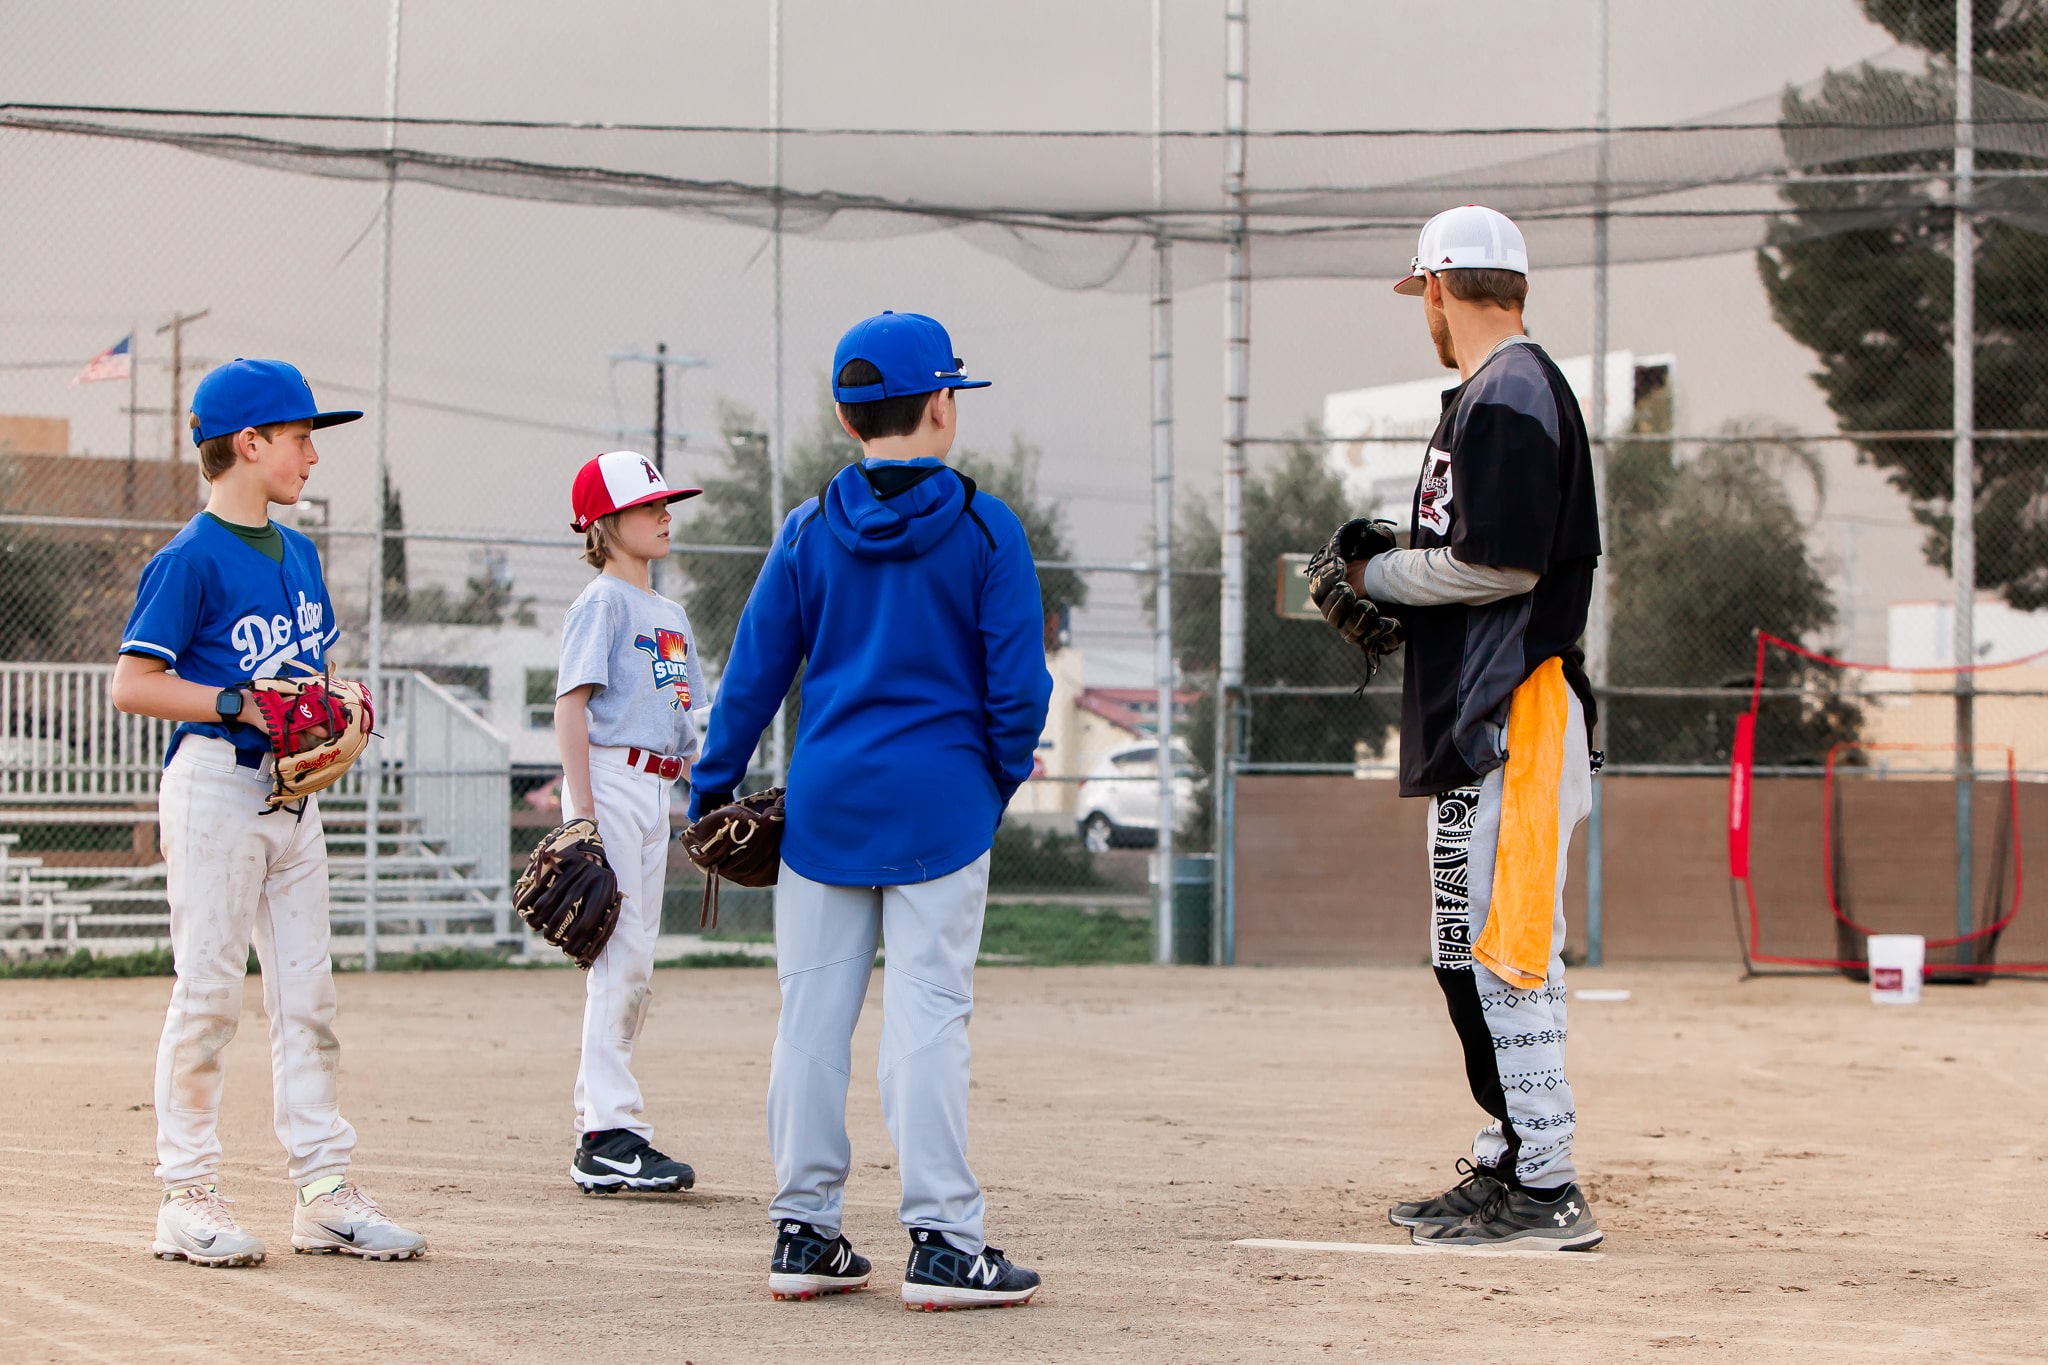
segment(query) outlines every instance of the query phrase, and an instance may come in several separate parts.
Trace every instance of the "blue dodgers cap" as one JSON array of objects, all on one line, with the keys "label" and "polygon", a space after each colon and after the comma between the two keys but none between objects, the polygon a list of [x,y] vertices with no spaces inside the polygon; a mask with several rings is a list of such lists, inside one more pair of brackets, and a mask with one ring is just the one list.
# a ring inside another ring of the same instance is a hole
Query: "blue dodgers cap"
[{"label": "blue dodgers cap", "polygon": [[365,414],[359,410],[320,411],[306,379],[296,367],[282,361],[238,358],[209,372],[197,385],[191,402],[191,431],[195,446],[216,436],[276,423],[310,421],[316,429],[356,420]]},{"label": "blue dodgers cap", "polygon": [[[987,387],[991,381],[970,380],[945,328],[930,316],[887,310],[858,323],[843,335],[835,352],[832,374],[834,399],[841,403],[864,403],[943,390]],[[867,360],[882,376],[881,383],[846,387],[838,382],[847,364],[854,359]]]}]

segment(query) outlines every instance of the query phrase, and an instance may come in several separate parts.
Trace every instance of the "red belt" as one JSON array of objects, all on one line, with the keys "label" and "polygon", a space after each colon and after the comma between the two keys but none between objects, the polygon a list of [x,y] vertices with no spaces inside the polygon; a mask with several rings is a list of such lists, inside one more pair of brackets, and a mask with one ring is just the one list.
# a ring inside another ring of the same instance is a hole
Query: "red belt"
[{"label": "red belt", "polygon": [[628,750],[628,765],[672,781],[680,777],[684,760],[679,757],[662,755],[643,751],[635,747]]}]

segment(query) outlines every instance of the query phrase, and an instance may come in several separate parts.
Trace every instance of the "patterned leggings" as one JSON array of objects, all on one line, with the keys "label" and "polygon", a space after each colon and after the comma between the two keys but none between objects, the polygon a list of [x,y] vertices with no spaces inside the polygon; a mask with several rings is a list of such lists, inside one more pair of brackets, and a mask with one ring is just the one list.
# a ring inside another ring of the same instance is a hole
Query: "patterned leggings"
[{"label": "patterned leggings", "polygon": [[[1565,936],[1561,894],[1556,915],[1547,980],[1535,989],[1516,989],[1472,957],[1471,946],[1485,924],[1500,818],[1501,774],[1497,771],[1479,785],[1446,792],[1432,799],[1430,825],[1432,872],[1432,962],[1462,1046],[1468,1080],[1475,1100],[1495,1120],[1476,1135],[1471,1152],[1476,1163],[1509,1171],[1517,1183],[1542,1188],[1565,1184],[1578,1178],[1570,1153],[1575,1124],[1574,1100],[1565,1072],[1566,996],[1560,952]],[[1560,794],[1561,844],[1590,805],[1590,775],[1569,762]]]}]

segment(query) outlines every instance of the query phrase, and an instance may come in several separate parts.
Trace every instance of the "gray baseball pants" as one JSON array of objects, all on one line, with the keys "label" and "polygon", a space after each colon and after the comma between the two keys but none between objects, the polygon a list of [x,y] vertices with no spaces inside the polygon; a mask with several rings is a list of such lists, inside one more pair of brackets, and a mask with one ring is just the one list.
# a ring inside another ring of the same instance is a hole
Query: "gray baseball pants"
[{"label": "gray baseball pants", "polygon": [[838,886],[815,882],[782,865],[775,900],[776,954],[782,1002],[768,1091],[767,1119],[778,1190],[770,1209],[772,1220],[797,1219],[834,1234],[841,1226],[844,1186],[853,1157],[845,1120],[853,1033],[865,999],[878,942],[886,945],[878,1077],[883,1115],[897,1154],[901,1178],[900,1220],[906,1227],[935,1229],[972,1255],[983,1248],[984,1199],[966,1158],[973,972],[981,940],[990,863],[986,852],[971,865],[929,882],[887,887]]}]

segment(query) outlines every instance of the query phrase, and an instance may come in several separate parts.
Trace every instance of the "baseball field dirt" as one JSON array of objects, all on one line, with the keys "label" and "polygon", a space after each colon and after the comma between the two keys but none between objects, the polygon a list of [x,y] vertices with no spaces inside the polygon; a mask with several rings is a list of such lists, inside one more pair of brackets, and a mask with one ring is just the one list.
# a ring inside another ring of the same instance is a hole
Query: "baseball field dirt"
[{"label": "baseball field dirt", "polygon": [[1499,1257],[1246,1248],[1239,1238],[1400,1245],[1385,1205],[1444,1185],[1477,1120],[1435,986],[1426,970],[985,969],[979,974],[972,1158],[987,1187],[991,1239],[1046,1278],[1030,1308],[931,1315],[905,1312],[895,1290],[907,1243],[893,1221],[897,1177],[872,1086],[880,976],[857,1039],[847,1232],[877,1263],[872,1291],[804,1304],[769,1299],[763,1099],[777,1000],[771,972],[741,968],[663,972],[638,1060],[659,1142],[701,1173],[690,1195],[585,1197],[566,1178],[582,981],[572,970],[340,978],[343,1107],[358,1129],[357,1178],[431,1244],[424,1261],[387,1265],[289,1254],[289,1191],[270,1129],[266,1042],[257,990],[228,1056],[223,1191],[273,1254],[262,1268],[217,1271],[153,1260],[151,1069],[168,980],[0,981],[0,1227],[0,1356],[9,1361],[861,1361],[1790,1359],[2039,1360],[2048,1348],[2048,1085],[2041,1080],[2048,990],[2028,982],[1931,990],[1919,1008],[1875,1008],[1862,987],[1837,979],[1739,981],[1730,969],[1610,969],[1574,973],[1574,987],[1631,991],[1627,1001],[1573,1002],[1571,1048],[1586,1185],[1608,1237],[1598,1256]]}]

